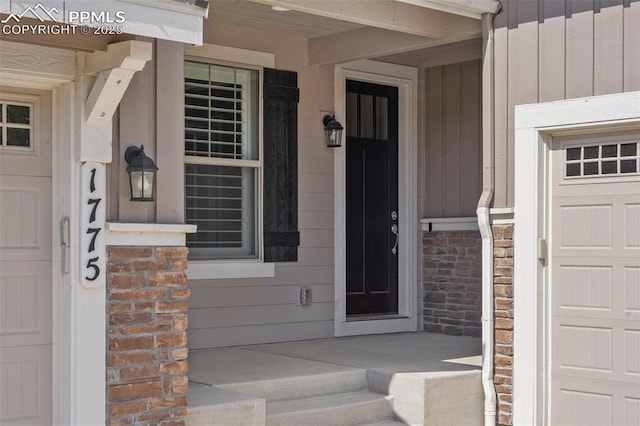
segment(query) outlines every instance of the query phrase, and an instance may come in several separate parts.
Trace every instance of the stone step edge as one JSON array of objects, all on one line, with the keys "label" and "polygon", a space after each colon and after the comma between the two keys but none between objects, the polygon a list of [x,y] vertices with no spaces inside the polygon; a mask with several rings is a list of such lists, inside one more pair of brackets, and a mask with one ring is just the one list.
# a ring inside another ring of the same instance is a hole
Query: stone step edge
[{"label": "stone step edge", "polygon": [[332,408],[339,408],[356,405],[383,402],[389,405],[390,412],[392,412],[393,396],[386,396],[364,390],[365,391],[340,393],[333,394],[308,398],[302,398],[266,403],[267,417],[295,413],[301,413],[318,410]]},{"label": "stone step edge", "polygon": [[348,393],[368,390],[367,369],[354,369],[349,371],[332,372],[254,381],[215,385],[215,387],[240,393],[259,398],[265,398],[267,402],[287,401],[297,399],[302,399]]}]

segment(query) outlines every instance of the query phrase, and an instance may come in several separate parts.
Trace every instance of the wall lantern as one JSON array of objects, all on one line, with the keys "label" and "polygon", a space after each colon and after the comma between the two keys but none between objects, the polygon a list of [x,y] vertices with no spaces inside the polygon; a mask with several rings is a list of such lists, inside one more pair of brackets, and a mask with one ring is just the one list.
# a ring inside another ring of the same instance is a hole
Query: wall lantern
[{"label": "wall lantern", "polygon": [[124,156],[125,160],[128,164],[127,171],[129,175],[131,196],[130,201],[154,201],[154,194],[156,175],[158,169],[154,161],[145,154],[143,144],[139,148],[135,146],[131,146],[126,149]]},{"label": "wall lantern", "polygon": [[336,121],[335,116],[325,115],[323,118],[326,146],[334,148],[341,147],[341,142],[343,127],[340,122]]}]

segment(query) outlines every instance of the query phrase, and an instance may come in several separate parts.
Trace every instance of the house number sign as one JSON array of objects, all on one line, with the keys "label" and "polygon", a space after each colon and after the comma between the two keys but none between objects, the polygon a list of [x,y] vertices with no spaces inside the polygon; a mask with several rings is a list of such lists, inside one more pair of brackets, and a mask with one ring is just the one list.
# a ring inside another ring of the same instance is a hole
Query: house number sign
[{"label": "house number sign", "polygon": [[104,238],[105,216],[105,192],[106,188],[105,173],[105,166],[100,163],[87,162],[81,168],[81,248],[82,252],[81,261],[81,281],[84,286],[90,288],[99,288],[105,285],[105,251]]}]

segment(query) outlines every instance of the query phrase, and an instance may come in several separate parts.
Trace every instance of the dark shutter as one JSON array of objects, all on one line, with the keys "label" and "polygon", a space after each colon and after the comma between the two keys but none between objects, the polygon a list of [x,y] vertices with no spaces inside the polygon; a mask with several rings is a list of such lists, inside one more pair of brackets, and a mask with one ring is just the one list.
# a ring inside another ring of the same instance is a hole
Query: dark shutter
[{"label": "dark shutter", "polygon": [[264,260],[268,262],[276,262],[297,261],[297,249],[300,239],[298,229],[297,138],[297,104],[299,100],[299,91],[297,87],[297,73],[264,68],[263,121],[263,154],[264,176],[263,204],[264,214]]}]

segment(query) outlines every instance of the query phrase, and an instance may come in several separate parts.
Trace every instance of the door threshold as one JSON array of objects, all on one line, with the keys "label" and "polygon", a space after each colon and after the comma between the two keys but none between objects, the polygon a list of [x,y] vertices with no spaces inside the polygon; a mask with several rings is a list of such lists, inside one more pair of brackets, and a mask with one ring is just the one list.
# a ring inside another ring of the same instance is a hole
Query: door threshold
[{"label": "door threshold", "polygon": [[369,321],[381,320],[398,319],[404,319],[409,318],[408,316],[396,314],[384,314],[380,315],[366,315],[350,316],[346,318],[346,322]]}]

